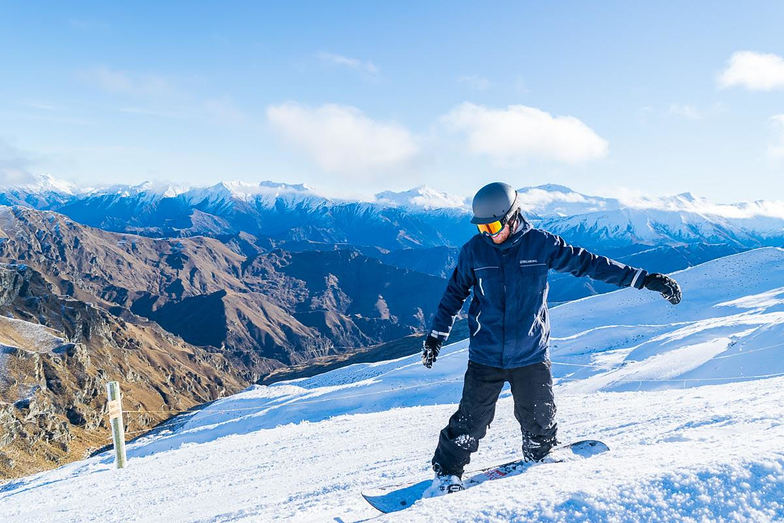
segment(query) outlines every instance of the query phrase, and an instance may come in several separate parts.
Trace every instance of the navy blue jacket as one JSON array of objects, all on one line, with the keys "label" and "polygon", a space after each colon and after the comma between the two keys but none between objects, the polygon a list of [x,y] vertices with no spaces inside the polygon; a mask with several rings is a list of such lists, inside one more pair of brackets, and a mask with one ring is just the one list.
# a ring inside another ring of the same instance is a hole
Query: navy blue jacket
[{"label": "navy blue jacket", "polygon": [[577,277],[586,276],[622,287],[634,286],[641,289],[647,272],[589,252],[582,248],[571,246],[558,236],[533,227],[523,220],[522,225],[504,243],[497,245],[488,237],[477,233],[461,248],[457,265],[452,274],[433,321],[430,334],[446,341],[455,318],[473,287],[473,297],[469,309],[470,346],[469,359],[477,363],[498,368],[515,368],[549,360],[548,347],[550,329],[547,305],[548,281],[548,269],[571,273]]}]

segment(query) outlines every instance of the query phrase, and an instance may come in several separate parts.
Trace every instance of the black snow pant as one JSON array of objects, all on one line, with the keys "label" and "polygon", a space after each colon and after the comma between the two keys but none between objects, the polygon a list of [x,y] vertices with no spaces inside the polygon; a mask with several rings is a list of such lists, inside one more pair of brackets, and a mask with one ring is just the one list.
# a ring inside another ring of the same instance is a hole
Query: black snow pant
[{"label": "black snow pant", "polygon": [[440,433],[439,442],[432,461],[433,467],[437,473],[461,476],[465,465],[470,462],[470,455],[478,449],[479,440],[485,436],[487,429],[494,418],[496,402],[505,382],[509,381],[514,401],[514,414],[521,427],[524,459],[540,460],[556,442],[557,425],[555,421],[556,408],[554,401],[550,363],[544,362],[514,369],[503,369],[486,366],[469,361],[465,376],[462,397],[457,412],[451,416],[449,423]]}]

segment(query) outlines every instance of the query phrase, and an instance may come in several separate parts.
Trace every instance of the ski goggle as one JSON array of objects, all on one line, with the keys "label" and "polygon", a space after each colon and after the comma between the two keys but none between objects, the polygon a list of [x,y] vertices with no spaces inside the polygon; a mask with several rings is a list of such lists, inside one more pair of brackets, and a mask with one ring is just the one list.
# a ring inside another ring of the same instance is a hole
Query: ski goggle
[{"label": "ski goggle", "polygon": [[504,226],[501,220],[497,220],[486,224],[476,224],[478,229],[481,234],[493,237],[500,233]]}]

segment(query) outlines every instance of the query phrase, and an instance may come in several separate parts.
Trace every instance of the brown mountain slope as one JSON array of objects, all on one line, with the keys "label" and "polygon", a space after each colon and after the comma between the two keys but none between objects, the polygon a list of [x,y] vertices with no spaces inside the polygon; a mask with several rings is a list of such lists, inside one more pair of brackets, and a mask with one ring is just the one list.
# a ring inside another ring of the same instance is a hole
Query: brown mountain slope
[{"label": "brown mountain slope", "polygon": [[0,260],[28,264],[40,272],[61,293],[106,307],[115,314],[130,319],[131,312],[153,320],[193,344],[221,349],[238,367],[237,373],[250,382],[273,369],[330,354],[337,354],[422,331],[433,312],[445,282],[440,278],[389,266],[351,250],[291,253],[277,249],[266,253],[246,234],[222,241],[199,237],[162,240],[108,232],[83,226],[55,213],[19,208],[0,207]]},{"label": "brown mountain slope", "polygon": [[[291,315],[279,309],[262,294],[249,292],[242,275],[242,264],[247,258],[216,239],[200,237],[164,240],[112,233],[83,226],[55,213],[19,208],[0,207],[0,260],[27,264],[41,272],[59,292],[100,305],[121,316],[130,317],[128,311],[158,321],[164,328],[194,344],[226,349],[238,367],[237,374],[250,381],[259,374],[288,363],[290,358],[267,358],[264,352],[293,353],[304,347],[314,347],[317,353],[330,344],[316,329],[304,326]],[[270,347],[271,343],[281,346],[278,351]]]},{"label": "brown mountain slope", "polygon": [[0,478],[16,477],[83,457],[109,441],[105,407],[105,383],[113,379],[122,382],[124,409],[153,411],[144,415],[130,414],[126,420],[128,433],[148,429],[175,412],[240,390],[247,383],[235,377],[232,367],[224,357],[190,345],[169,334],[152,322],[130,322],[117,318],[103,309],[66,296],[59,296],[41,274],[26,266],[0,265],[0,413]]}]

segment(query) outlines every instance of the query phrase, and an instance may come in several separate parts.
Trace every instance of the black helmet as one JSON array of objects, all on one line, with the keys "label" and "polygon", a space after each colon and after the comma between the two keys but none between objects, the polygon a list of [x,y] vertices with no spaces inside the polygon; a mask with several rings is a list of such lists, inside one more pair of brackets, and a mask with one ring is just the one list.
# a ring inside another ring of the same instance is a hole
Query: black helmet
[{"label": "black helmet", "polygon": [[493,182],[482,187],[476,194],[473,199],[472,206],[474,215],[470,222],[474,224],[485,224],[497,221],[506,222],[519,208],[518,195],[516,190],[508,184],[501,182]]}]

